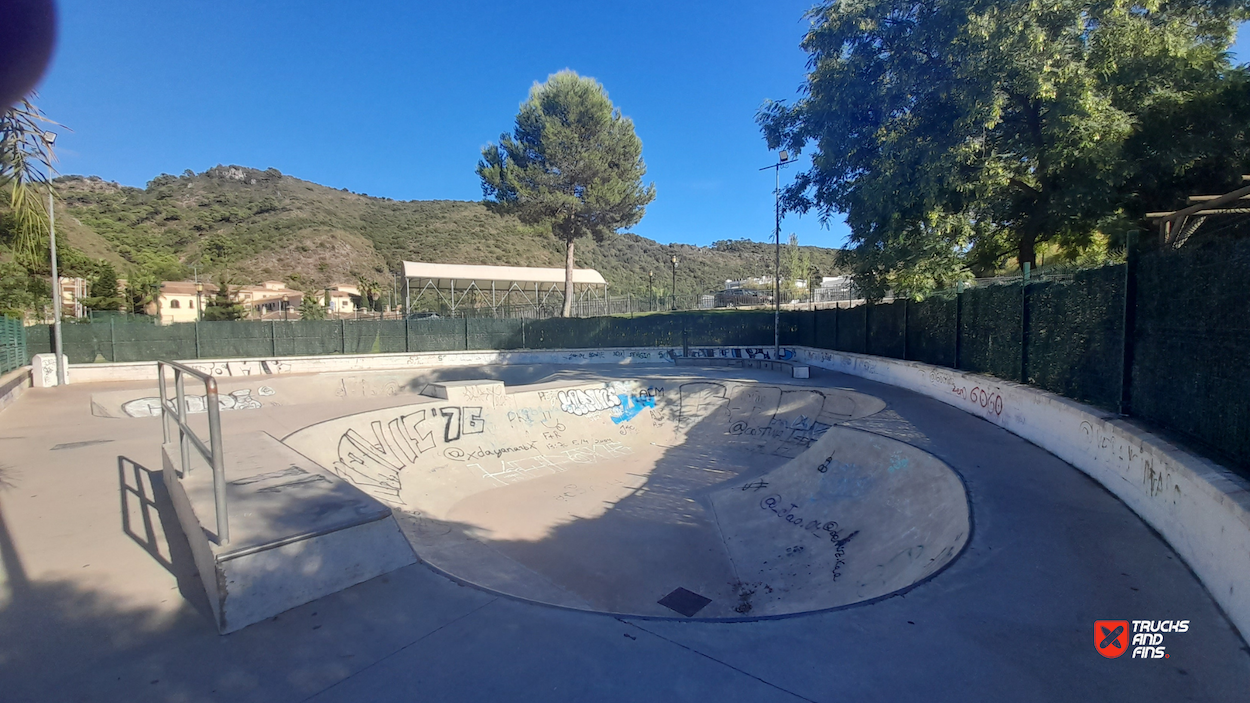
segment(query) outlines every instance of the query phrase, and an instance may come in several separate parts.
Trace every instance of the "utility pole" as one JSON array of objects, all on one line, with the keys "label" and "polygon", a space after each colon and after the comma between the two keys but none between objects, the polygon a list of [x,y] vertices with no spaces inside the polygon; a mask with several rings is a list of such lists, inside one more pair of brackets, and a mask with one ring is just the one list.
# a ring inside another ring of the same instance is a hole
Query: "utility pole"
[{"label": "utility pole", "polygon": [[678,258],[675,253],[671,256],[672,272],[672,286],[671,303],[670,307],[671,311],[676,311],[677,300],[676,293],[676,273],[678,262]]},{"label": "utility pole", "polygon": [[[61,304],[61,288],[59,279],[55,232],[53,195],[50,174],[48,181],[48,210],[50,241],[50,252],[51,274],[54,320],[54,354],[56,366],[56,375],[58,387],[66,384],[65,363],[63,351],[61,319],[62,315]],[[42,136],[50,152],[57,135],[52,132],[45,132]]]},{"label": "utility pole", "polygon": [[776,164],[758,169],[760,170],[775,169],[775,256],[774,287],[774,334],[775,340],[774,359],[780,359],[780,323],[779,319],[780,305],[780,228],[781,217],[779,174],[781,167],[791,162],[788,151],[782,150],[779,154],[779,160]]}]

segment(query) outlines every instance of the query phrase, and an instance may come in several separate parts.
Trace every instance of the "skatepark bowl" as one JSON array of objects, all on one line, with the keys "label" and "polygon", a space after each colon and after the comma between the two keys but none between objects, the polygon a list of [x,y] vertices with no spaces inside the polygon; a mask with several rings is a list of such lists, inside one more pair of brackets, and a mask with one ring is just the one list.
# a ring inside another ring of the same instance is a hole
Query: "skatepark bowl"
[{"label": "skatepark bowl", "polygon": [[[279,438],[285,445],[390,507],[418,558],[456,580],[509,596],[566,608],[635,616],[749,619],[833,608],[887,596],[936,574],[959,554],[971,531],[968,501],[959,476],[938,458],[907,443],[841,424],[874,416],[887,404],[864,393],[807,382],[798,386],[778,372],[754,378],[711,370],[643,370],[635,376],[606,378],[589,373],[514,386],[463,371],[461,381],[429,383],[411,374],[383,372],[268,378],[262,387],[245,379],[220,381],[223,407],[242,412],[263,408],[276,417],[296,417],[298,406],[360,396],[352,411],[308,424]],[[97,415],[142,416],[160,412],[133,391],[97,394],[92,401]]]}]

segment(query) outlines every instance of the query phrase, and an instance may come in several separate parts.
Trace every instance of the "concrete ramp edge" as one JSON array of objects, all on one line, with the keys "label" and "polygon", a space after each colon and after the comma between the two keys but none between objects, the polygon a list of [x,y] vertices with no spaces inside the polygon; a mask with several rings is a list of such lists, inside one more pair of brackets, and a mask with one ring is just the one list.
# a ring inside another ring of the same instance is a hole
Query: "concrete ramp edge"
[{"label": "concrete ramp edge", "polygon": [[1250,630],[1250,508],[1250,483],[1218,464],[1184,450],[1114,414],[1031,387],[924,363],[798,346],[798,359],[812,366],[842,372],[914,391],[974,414],[1049,451],[1095,479],[1155,529],[1188,564],[1245,639]]}]

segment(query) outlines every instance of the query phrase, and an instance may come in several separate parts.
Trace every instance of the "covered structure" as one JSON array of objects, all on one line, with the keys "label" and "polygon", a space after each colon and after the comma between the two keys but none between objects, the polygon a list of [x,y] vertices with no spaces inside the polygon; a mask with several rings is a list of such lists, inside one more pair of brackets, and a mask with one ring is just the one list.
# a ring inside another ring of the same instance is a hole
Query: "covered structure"
[{"label": "covered structure", "polygon": [[[403,261],[406,311],[443,311],[452,315],[463,314],[470,310],[489,310],[491,316],[518,317],[540,317],[562,308],[565,294],[565,269],[481,265],[443,264]],[[607,282],[598,271],[591,269],[574,269],[571,295],[575,315],[602,314],[595,311],[607,306]]]}]

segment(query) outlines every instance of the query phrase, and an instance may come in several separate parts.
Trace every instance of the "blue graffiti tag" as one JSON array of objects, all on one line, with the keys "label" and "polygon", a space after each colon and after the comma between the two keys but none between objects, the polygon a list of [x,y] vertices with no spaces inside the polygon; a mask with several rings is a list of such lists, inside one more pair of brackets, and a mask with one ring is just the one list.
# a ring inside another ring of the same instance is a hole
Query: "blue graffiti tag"
[{"label": "blue graffiti tag", "polygon": [[655,408],[655,398],[650,396],[632,396],[625,394],[621,394],[617,396],[621,400],[620,410],[620,414],[612,416],[612,423],[617,424],[629,421],[641,412],[644,408]]}]

